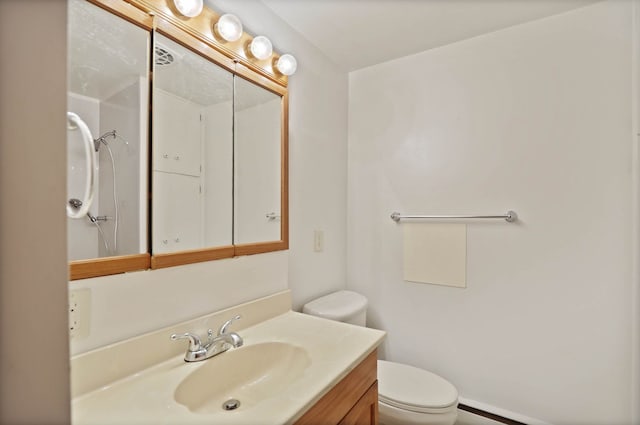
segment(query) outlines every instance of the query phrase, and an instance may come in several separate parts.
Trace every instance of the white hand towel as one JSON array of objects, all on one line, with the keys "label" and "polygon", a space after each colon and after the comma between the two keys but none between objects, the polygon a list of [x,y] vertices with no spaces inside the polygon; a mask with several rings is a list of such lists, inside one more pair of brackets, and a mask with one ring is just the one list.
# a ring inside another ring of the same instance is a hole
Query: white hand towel
[{"label": "white hand towel", "polygon": [[421,283],[428,283],[466,288],[466,254],[467,228],[466,224],[418,223],[406,223],[402,223],[404,234],[404,280]]}]

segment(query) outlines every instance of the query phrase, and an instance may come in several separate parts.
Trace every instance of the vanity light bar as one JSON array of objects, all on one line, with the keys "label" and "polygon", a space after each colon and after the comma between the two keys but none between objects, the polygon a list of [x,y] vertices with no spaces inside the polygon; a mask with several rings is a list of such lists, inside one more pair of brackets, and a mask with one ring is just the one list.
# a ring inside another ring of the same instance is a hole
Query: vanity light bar
[{"label": "vanity light bar", "polygon": [[186,17],[192,18],[199,16],[203,9],[203,0],[173,0],[174,5],[180,14]]},{"label": "vanity light bar", "polygon": [[[243,37],[243,25],[239,18],[232,14],[223,14],[212,26],[213,34],[223,42],[235,43]],[[266,36],[256,36],[244,47],[244,52],[248,59],[253,58],[259,60],[266,60],[273,55],[273,49],[271,41]],[[203,0],[173,0],[173,5],[180,15],[187,18],[196,18],[201,14],[204,8]],[[294,56],[290,54],[284,54],[272,62],[271,66],[273,70],[287,77],[293,75],[297,69],[297,62]]]}]

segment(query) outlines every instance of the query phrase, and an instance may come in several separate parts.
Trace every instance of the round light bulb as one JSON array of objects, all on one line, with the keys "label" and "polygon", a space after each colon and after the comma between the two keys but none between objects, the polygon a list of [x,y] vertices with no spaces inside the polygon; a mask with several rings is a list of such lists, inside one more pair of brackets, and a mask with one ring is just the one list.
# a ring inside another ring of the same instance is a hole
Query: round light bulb
[{"label": "round light bulb", "polygon": [[276,64],[278,71],[284,75],[288,76],[292,75],[296,72],[297,66],[297,62],[293,55],[287,54],[283,54],[278,60]]},{"label": "round light bulb", "polygon": [[272,54],[273,50],[271,41],[267,37],[263,36],[256,36],[252,41],[250,45],[250,50],[252,55],[256,58],[262,60],[269,58]]},{"label": "round light bulb", "polygon": [[192,18],[198,16],[202,12],[203,8],[203,0],[174,0],[174,4],[179,13],[184,16]]},{"label": "round light bulb", "polygon": [[230,14],[225,14],[220,17],[218,21],[215,25],[215,29],[220,36],[225,40],[231,42],[238,41],[236,40],[240,39],[243,33],[243,29],[241,21],[234,15]]}]

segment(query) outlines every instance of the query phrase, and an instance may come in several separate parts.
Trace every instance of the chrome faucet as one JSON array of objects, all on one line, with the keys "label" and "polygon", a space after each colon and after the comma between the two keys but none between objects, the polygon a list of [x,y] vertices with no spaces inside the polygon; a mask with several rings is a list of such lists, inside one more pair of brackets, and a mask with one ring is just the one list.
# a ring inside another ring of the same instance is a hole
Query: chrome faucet
[{"label": "chrome faucet", "polygon": [[213,357],[226,351],[231,348],[236,348],[243,345],[243,339],[235,332],[227,332],[228,327],[235,321],[242,317],[237,315],[224,323],[220,328],[217,336],[214,336],[212,329],[208,330],[208,342],[203,346],[199,336],[188,332],[183,334],[175,334],[171,335],[170,340],[189,339],[189,346],[184,359],[187,362],[201,361]]}]

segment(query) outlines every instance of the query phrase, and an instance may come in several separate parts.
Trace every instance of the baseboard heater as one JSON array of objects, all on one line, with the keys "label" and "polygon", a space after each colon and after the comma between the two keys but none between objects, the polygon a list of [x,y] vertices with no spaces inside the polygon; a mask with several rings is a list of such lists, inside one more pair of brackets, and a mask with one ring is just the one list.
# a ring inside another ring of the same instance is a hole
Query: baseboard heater
[{"label": "baseboard heater", "polygon": [[460,403],[458,405],[458,409],[463,410],[476,415],[480,416],[485,417],[494,421],[509,425],[528,425],[526,423],[507,418],[499,415]]}]

